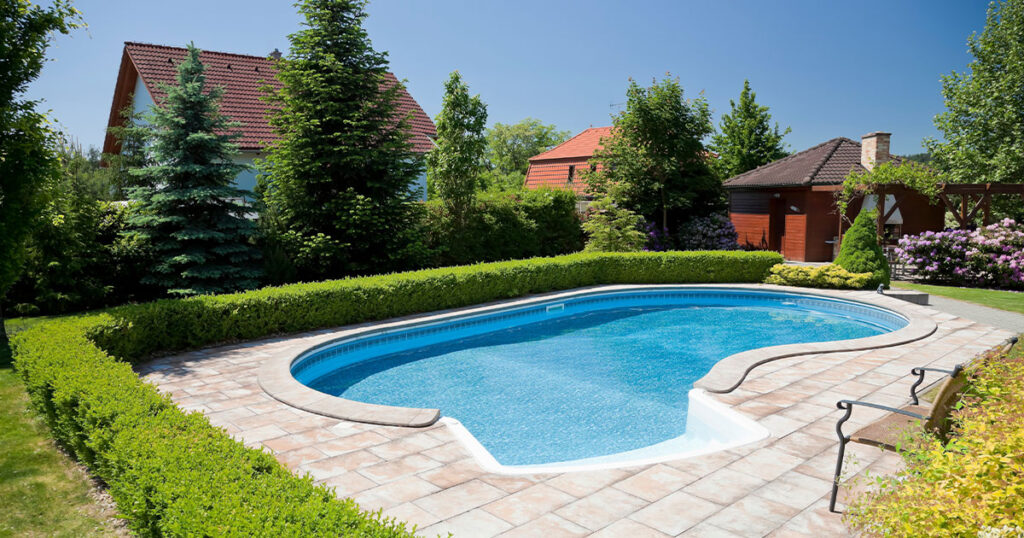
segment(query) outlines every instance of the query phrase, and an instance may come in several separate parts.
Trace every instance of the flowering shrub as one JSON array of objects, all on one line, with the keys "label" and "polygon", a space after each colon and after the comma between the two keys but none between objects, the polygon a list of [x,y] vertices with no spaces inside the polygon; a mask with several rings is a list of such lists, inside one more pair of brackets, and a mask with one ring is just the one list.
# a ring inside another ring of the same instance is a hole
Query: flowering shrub
[{"label": "flowering shrub", "polygon": [[643,250],[648,251],[659,252],[671,250],[670,237],[666,229],[659,227],[655,222],[648,222],[645,227],[645,231],[647,239],[647,243]]},{"label": "flowering shrub", "polygon": [[737,241],[738,235],[731,221],[726,214],[717,213],[704,217],[693,218],[681,227],[679,235],[679,245],[682,250],[735,250],[739,248]]},{"label": "flowering shrub", "polygon": [[991,354],[969,367],[969,384],[952,418],[954,426],[951,439],[945,446],[937,438],[919,433],[902,454],[908,466],[893,477],[879,477],[877,488],[857,497],[847,511],[847,521],[864,536],[909,537],[995,536],[1020,537],[1024,526],[1024,381],[1024,351],[1019,345],[1009,355]]},{"label": "flowering shrub", "polygon": [[1024,226],[1011,219],[1005,219],[998,223],[972,231],[964,230],[948,230],[940,232],[929,232],[916,236],[905,236],[900,239],[896,253],[900,261],[908,266],[912,274],[927,281],[975,287],[998,287],[1024,290]]}]

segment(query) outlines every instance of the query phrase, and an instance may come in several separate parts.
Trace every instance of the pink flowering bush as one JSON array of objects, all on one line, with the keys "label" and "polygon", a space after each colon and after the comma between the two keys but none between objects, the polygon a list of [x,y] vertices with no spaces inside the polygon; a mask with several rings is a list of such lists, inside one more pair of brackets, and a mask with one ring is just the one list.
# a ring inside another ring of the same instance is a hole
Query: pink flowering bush
[{"label": "pink flowering bush", "polygon": [[740,247],[737,242],[738,235],[731,221],[727,215],[720,213],[716,213],[705,217],[693,218],[682,226],[679,233],[679,245],[682,250],[736,250]]},{"label": "pink flowering bush", "polygon": [[1024,289],[1024,226],[1008,218],[998,223],[973,230],[948,230],[940,232],[929,232],[916,236],[905,236],[900,239],[896,253],[900,261],[908,266],[912,274],[926,281],[974,287],[987,287],[1017,289]]}]

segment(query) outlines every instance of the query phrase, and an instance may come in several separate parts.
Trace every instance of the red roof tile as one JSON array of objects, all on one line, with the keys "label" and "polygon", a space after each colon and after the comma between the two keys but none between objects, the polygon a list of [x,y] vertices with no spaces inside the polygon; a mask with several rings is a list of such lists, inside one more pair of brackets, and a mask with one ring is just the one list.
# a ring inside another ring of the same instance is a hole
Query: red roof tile
[{"label": "red roof tile", "polygon": [[[206,77],[208,85],[224,87],[224,94],[221,103],[221,112],[240,125],[241,136],[236,140],[241,150],[250,151],[261,150],[277,138],[266,119],[273,110],[273,105],[260,100],[262,86],[280,87],[272,60],[265,57],[210,51],[201,51],[200,58],[206,68]],[[129,62],[122,62],[120,79],[129,63],[138,72],[155,102],[159,103],[165,96],[160,84],[173,84],[176,77],[176,66],[185,57],[185,48],[129,42],[125,42],[124,53]],[[429,151],[433,145],[429,138],[436,136],[434,124],[414,99],[404,89],[399,93],[398,112],[408,115],[414,149],[417,153]],[[114,108],[110,114],[114,122],[120,105],[115,94]],[[388,72],[386,84],[395,84],[398,78]],[[123,83],[119,83],[117,88],[128,87]]]},{"label": "red roof tile", "polygon": [[[724,182],[725,188],[745,188],[841,184],[851,170],[864,171],[861,161],[861,143],[841,136],[733,177]],[[893,161],[901,162],[900,157],[892,156]]]},{"label": "red roof tile", "polygon": [[602,148],[601,139],[611,135],[612,126],[587,129],[563,143],[547,151],[530,158],[531,163],[542,160],[570,158],[590,158],[595,151]]}]

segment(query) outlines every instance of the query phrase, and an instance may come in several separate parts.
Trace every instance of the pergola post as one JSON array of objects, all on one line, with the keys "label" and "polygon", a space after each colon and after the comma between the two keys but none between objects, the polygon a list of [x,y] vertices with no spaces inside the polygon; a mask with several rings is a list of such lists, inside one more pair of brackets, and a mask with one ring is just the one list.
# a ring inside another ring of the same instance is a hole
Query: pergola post
[{"label": "pergola post", "polygon": [[876,232],[877,238],[880,244],[883,244],[884,238],[884,231],[885,213],[884,209],[885,195],[885,190],[883,186],[879,185],[876,189]]}]

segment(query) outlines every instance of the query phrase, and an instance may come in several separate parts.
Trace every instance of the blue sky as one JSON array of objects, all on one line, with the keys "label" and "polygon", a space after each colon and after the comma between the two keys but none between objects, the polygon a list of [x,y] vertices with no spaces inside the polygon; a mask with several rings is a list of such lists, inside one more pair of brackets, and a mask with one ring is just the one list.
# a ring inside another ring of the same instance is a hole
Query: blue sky
[{"label": "blue sky", "polygon": [[[786,140],[790,150],[801,150],[838,135],[854,138],[874,130],[892,131],[892,151],[903,154],[921,151],[922,137],[937,136],[931,118],[942,109],[939,75],[967,68],[967,36],[984,28],[986,2],[978,0],[868,2],[776,1],[634,2],[602,0],[582,1],[378,0],[370,4],[366,27],[376,49],[388,51],[393,72],[407,81],[410,92],[432,118],[439,112],[444,79],[456,68],[488,105],[489,122],[514,122],[529,115],[575,133],[587,127],[611,124],[610,114],[618,110],[630,76],[644,84],[669,72],[679,78],[689,98],[704,93],[718,118],[738,95],[744,79],[749,78],[760,102],[769,106],[777,122],[793,128]],[[267,1],[243,0],[77,0],[89,28],[57,40],[41,77],[30,87],[30,98],[42,98],[62,127],[85,145],[101,146],[124,40],[181,46],[190,41],[204,49],[263,55],[276,48],[287,51],[287,35],[299,28],[300,20],[289,0]]]}]

